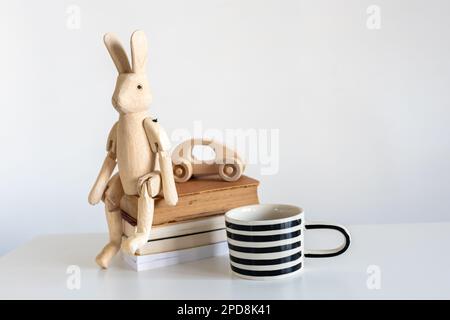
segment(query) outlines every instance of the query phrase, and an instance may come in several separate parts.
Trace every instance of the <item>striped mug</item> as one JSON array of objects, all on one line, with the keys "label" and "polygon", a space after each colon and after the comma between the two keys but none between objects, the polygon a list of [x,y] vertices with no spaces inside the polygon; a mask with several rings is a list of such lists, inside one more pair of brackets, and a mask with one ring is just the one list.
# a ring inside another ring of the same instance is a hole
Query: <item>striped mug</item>
[{"label": "striped mug", "polygon": [[[225,214],[226,226],[231,268],[233,273],[243,278],[263,280],[277,278],[281,278],[298,273],[303,269],[304,258],[315,257],[332,257],[344,253],[350,245],[350,236],[347,230],[342,226],[322,223],[309,224],[305,222],[303,209],[296,206],[277,204],[260,204],[236,208],[229,211]],[[340,247],[334,249],[307,251],[304,247],[304,237],[305,229],[330,229],[335,230],[343,234],[345,241]]]}]

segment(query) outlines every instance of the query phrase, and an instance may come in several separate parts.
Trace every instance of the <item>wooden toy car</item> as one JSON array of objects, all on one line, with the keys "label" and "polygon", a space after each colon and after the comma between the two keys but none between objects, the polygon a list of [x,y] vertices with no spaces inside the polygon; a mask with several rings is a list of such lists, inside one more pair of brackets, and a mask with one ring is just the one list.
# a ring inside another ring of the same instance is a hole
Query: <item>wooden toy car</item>
[{"label": "wooden toy car", "polygon": [[[187,182],[192,176],[219,175],[224,181],[235,181],[239,179],[245,169],[245,164],[239,155],[233,150],[222,144],[210,139],[194,139],[187,140],[177,146],[172,153],[172,158],[174,178],[176,182]],[[214,159],[206,160],[198,159],[193,153],[194,147],[199,145],[209,147],[214,151],[215,155]]]}]

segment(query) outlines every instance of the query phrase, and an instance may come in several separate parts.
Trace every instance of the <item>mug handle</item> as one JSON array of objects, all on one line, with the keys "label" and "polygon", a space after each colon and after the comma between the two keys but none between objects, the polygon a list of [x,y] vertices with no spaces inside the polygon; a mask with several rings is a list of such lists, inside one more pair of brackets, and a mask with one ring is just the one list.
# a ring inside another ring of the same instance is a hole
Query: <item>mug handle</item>
[{"label": "mug handle", "polygon": [[337,231],[341,233],[345,238],[345,242],[340,246],[334,249],[320,250],[312,250],[305,252],[305,257],[310,258],[319,258],[332,257],[337,256],[343,253],[348,249],[350,245],[351,239],[349,232],[343,226],[324,223],[316,223],[312,224],[305,224],[305,230],[322,229],[329,229]]}]

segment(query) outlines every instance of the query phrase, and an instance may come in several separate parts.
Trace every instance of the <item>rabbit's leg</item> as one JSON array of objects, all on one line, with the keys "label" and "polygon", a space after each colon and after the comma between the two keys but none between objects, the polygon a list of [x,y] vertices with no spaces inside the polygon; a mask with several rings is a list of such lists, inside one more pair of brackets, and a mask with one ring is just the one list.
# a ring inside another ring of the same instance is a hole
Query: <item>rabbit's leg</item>
[{"label": "rabbit's leg", "polygon": [[117,253],[120,248],[122,240],[122,219],[119,205],[124,193],[119,175],[115,174],[110,180],[104,194],[105,212],[108,225],[110,241],[96,257],[96,261],[99,266],[103,268],[107,268],[112,257]]},{"label": "rabbit's leg", "polygon": [[138,184],[138,190],[140,190],[138,200],[137,229],[136,233],[123,242],[122,248],[125,252],[133,256],[139,248],[146,244],[149,238],[150,232],[152,226],[154,213],[154,201],[153,197],[157,196],[161,191],[161,179],[159,171],[155,171],[139,179]]}]

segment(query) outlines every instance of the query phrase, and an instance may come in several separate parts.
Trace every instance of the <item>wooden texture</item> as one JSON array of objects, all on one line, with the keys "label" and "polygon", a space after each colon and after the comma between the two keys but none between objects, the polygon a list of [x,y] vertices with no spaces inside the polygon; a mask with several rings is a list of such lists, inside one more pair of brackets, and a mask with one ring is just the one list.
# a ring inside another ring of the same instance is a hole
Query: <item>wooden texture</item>
[{"label": "wooden texture", "polygon": [[[236,151],[214,140],[205,138],[192,138],[181,143],[175,148],[172,154],[173,170],[176,183],[177,182],[186,182],[193,176],[199,176],[217,174],[225,181],[235,181],[240,178],[245,169],[245,163]],[[198,159],[193,153],[193,148],[196,146],[202,146],[211,148],[215,155],[214,160],[206,160]]]},{"label": "wooden texture", "polygon": [[[162,194],[167,200],[167,205],[175,205],[178,198],[176,192],[171,163],[167,162],[167,152],[170,148],[170,143],[164,131],[158,124],[149,125],[154,129],[150,138],[147,134],[144,122],[153,123],[148,111],[152,98],[146,72],[148,50],[147,39],[143,31],[137,30],[131,36],[131,52],[132,62],[131,67],[126,53],[120,42],[115,35],[109,33],[104,36],[104,43],[118,71],[115,89],[112,98],[112,104],[119,114],[119,119],[113,127],[108,137],[107,148],[108,154],[88,198],[89,203],[97,204],[103,196],[107,209],[107,215],[111,240],[97,257],[97,262],[101,267],[106,268],[110,260],[117,250],[117,246],[121,245],[123,250],[130,254],[134,254],[141,245],[146,243],[153,222],[154,195],[161,194],[158,188],[162,187]],[[135,235],[129,237],[125,243],[121,242],[121,228],[116,227],[118,220],[121,227],[119,207],[120,199],[111,200],[104,195],[108,180],[113,173],[117,160],[118,174],[114,179],[120,179],[122,191],[117,193],[136,198],[138,204],[136,209],[137,223],[137,231]],[[157,160],[161,160],[161,171],[157,171],[160,167]],[[115,216],[113,212],[119,212]]]},{"label": "wooden texture", "polygon": [[160,170],[162,187],[164,198],[167,204],[173,206],[177,203],[178,197],[175,186],[175,182],[173,174],[171,158],[169,154],[171,144],[167,135],[160,125],[149,118],[144,120],[143,125],[145,131],[151,148],[158,156],[158,162]]},{"label": "wooden texture", "polygon": [[153,219],[154,215],[154,199],[148,194],[147,189],[147,184],[143,184],[141,194],[137,199],[137,226],[135,234],[129,237],[123,242],[122,249],[126,254],[132,255],[142,246],[146,243],[149,237]]},{"label": "wooden texture", "polygon": [[[232,182],[227,182],[222,180],[218,177],[200,178],[194,178],[184,183],[175,183],[179,197],[178,204],[173,207],[169,206],[160,198],[155,198],[155,211],[153,221],[153,225],[157,225],[196,218],[222,214],[233,208],[241,206],[259,203],[257,189],[259,182],[256,180],[246,176],[242,176],[239,180]],[[121,201],[120,206],[122,210],[122,217],[133,225],[136,225],[137,209],[137,197],[129,196],[124,196]]]},{"label": "wooden texture", "polygon": [[88,197],[88,201],[91,205],[95,205],[101,200],[106,189],[107,184],[116,166],[116,159],[112,155],[114,154],[108,154],[105,158],[97,178],[92,188]]},{"label": "wooden texture", "polygon": [[103,268],[107,268],[110,260],[120,249],[122,240],[121,235],[122,222],[121,215],[121,211],[119,207],[120,201],[124,194],[119,175],[115,174],[109,181],[105,189],[103,200],[105,204],[105,213],[108,224],[108,228],[110,237],[109,242],[96,257],[97,264]]},{"label": "wooden texture", "polygon": [[105,34],[103,39],[106,47],[117,69],[118,73],[131,73],[131,68],[127,56],[126,52],[122,45],[118,39],[115,34],[109,33]]},{"label": "wooden texture", "polygon": [[144,120],[149,115],[143,113],[133,113],[120,115],[117,131],[117,153],[119,173],[126,195],[138,195],[138,179],[143,176],[155,170],[156,154],[151,151],[149,143],[142,124]]}]

